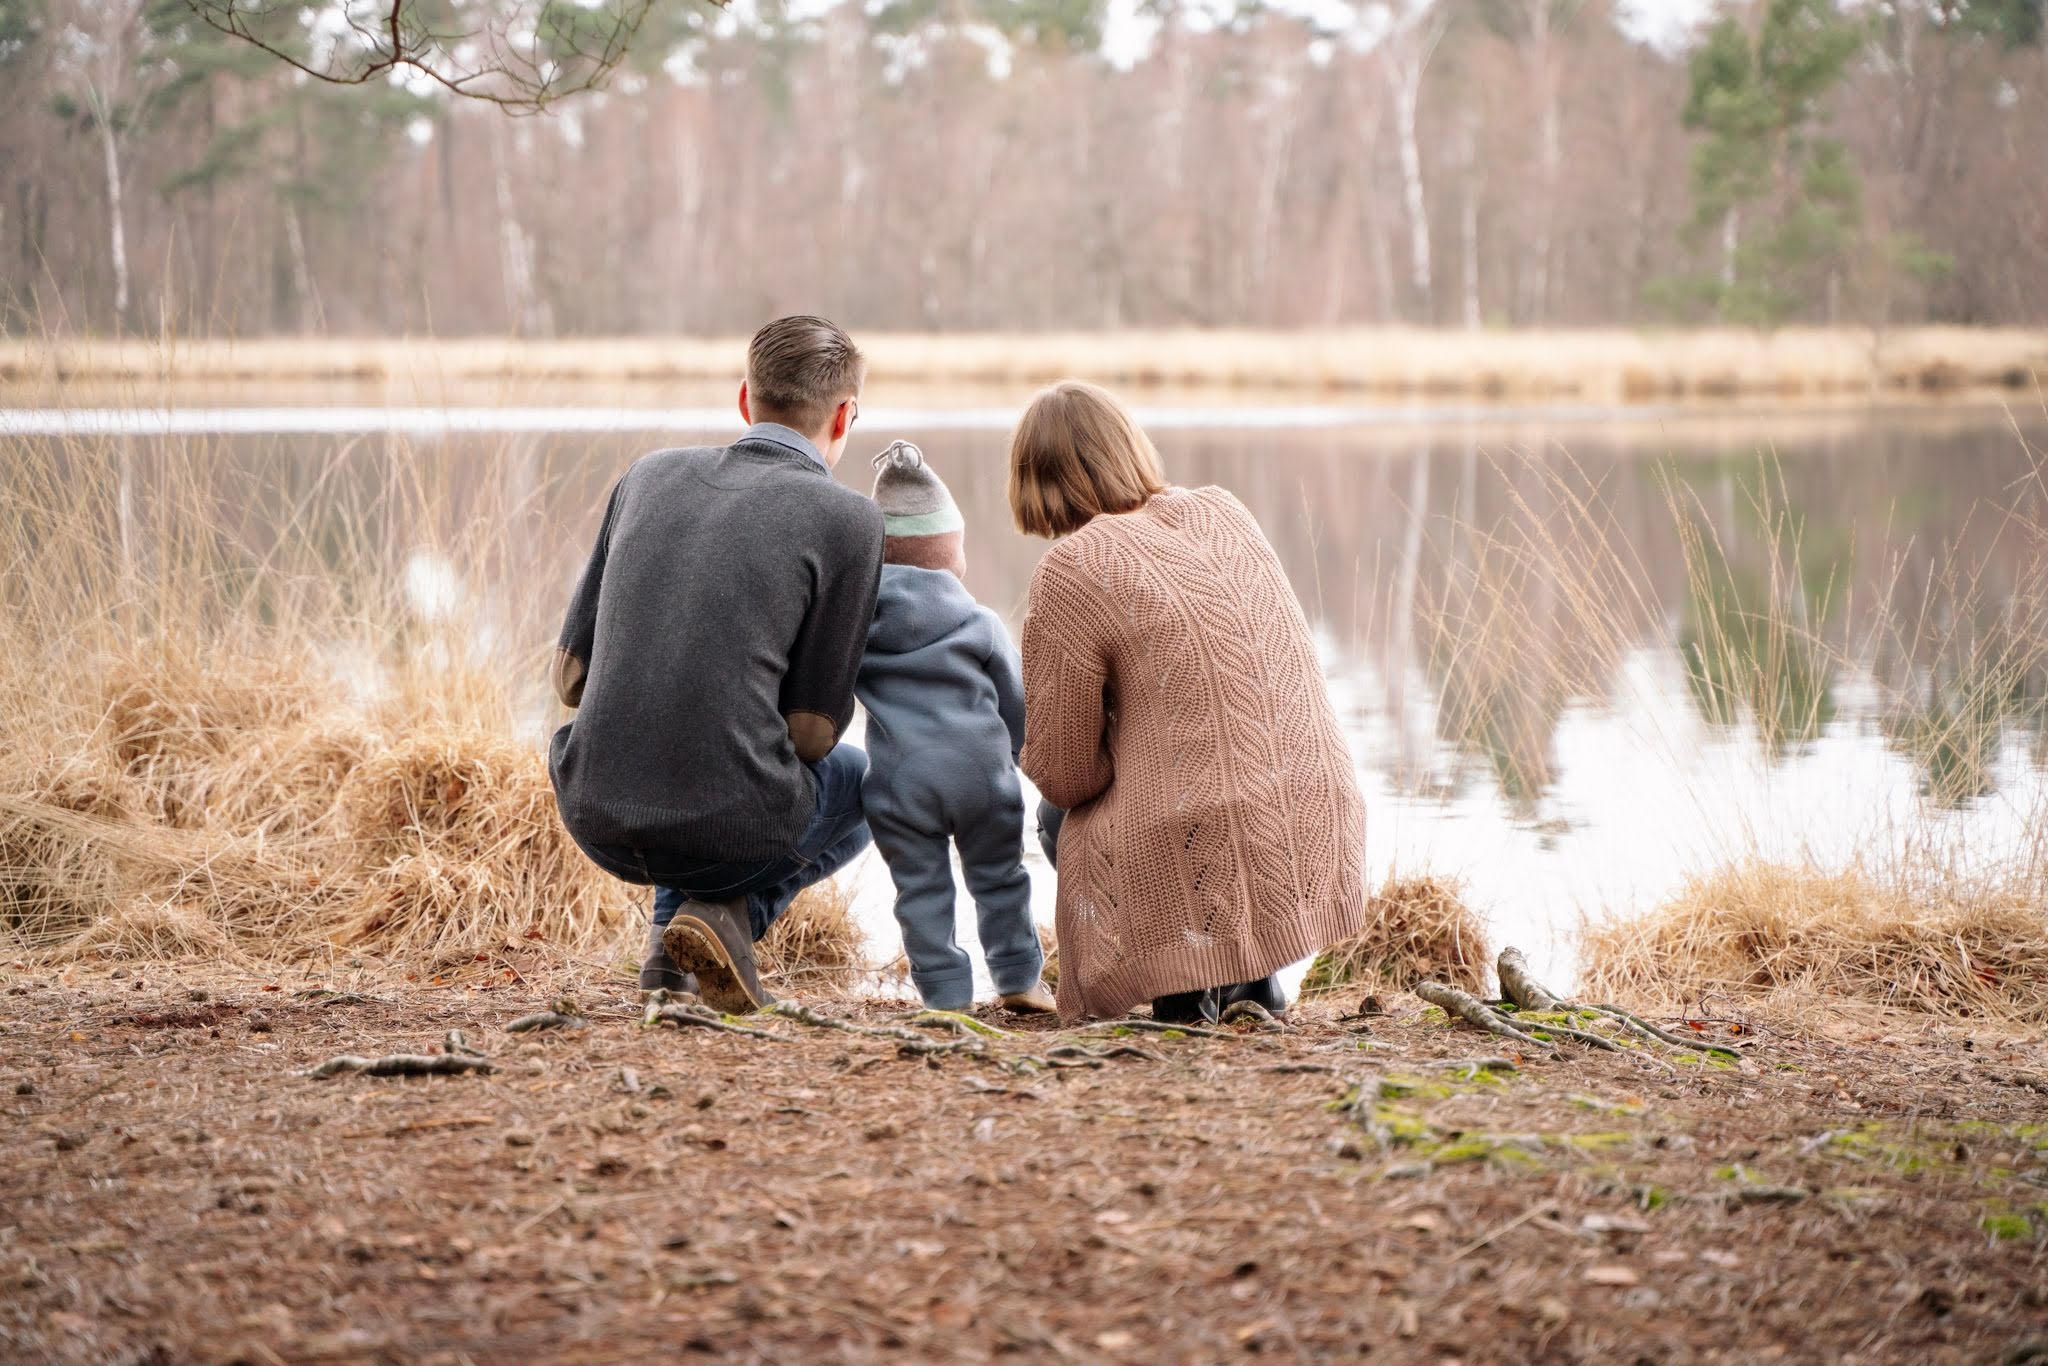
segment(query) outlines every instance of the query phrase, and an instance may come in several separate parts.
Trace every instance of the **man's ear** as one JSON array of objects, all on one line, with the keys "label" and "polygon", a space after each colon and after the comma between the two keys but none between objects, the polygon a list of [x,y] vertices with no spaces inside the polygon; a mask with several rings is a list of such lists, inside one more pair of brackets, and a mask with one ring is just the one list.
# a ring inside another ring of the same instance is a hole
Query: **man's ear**
[{"label": "man's ear", "polygon": [[853,400],[849,399],[842,402],[835,411],[833,424],[830,434],[830,440],[837,441],[847,435],[853,418]]},{"label": "man's ear", "polygon": [[751,426],[753,420],[751,416],[749,392],[747,382],[743,379],[738,392],[738,410],[744,422]]}]

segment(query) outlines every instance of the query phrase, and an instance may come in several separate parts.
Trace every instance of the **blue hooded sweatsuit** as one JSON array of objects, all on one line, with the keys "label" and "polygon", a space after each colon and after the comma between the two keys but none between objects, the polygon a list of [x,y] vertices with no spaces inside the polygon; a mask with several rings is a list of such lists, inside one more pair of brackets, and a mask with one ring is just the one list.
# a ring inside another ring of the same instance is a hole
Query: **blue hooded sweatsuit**
[{"label": "blue hooded sweatsuit", "polygon": [[969,892],[975,900],[984,957],[998,993],[1026,992],[1038,983],[1044,960],[1030,909],[1030,883],[1022,864],[1023,800],[1015,760],[1025,738],[1021,664],[1004,624],[947,571],[886,563],[855,692],[868,714],[866,737],[870,765],[861,790],[867,821],[897,889],[896,908],[914,983],[924,1001],[933,1008],[965,1009],[973,1000],[971,960],[954,940],[955,889],[947,846],[956,843]]}]

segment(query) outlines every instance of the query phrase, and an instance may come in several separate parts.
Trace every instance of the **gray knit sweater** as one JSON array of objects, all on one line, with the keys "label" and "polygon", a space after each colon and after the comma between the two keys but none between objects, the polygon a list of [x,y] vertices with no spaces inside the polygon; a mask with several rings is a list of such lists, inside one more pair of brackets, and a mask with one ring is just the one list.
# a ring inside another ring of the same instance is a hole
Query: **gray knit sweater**
[{"label": "gray knit sweater", "polygon": [[777,858],[792,849],[816,806],[816,780],[795,753],[786,716],[801,712],[828,719],[835,737],[852,717],[854,684],[875,602],[883,544],[883,517],[871,501],[837,483],[821,464],[772,440],[744,439],[730,447],[663,450],[638,460],[614,487],[595,549],[569,606],[559,645],[588,666],[577,717],[552,740],[550,766],[563,821],[583,842],[654,849],[687,858],[739,862]]}]

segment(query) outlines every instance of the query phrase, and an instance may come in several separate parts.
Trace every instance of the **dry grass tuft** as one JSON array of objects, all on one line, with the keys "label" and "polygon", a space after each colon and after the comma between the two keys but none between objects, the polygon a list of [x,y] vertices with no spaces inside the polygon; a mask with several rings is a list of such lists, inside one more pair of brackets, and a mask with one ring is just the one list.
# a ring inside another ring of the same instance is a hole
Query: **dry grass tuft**
[{"label": "dry grass tuft", "polygon": [[1482,923],[1463,898],[1457,883],[1432,876],[1390,879],[1369,901],[1365,925],[1357,935],[1324,951],[1314,962],[1303,982],[1302,995],[1325,994],[1360,985],[1405,989],[1428,977],[1468,990],[1481,991],[1486,979],[1488,952]]},{"label": "dry grass tuft", "polygon": [[[44,799],[42,793],[0,794],[0,929],[23,947],[38,948],[82,932],[123,894],[123,875],[115,849],[126,815],[113,818]],[[102,793],[85,797],[74,788],[61,794],[65,801],[98,800]]]},{"label": "dry grass tuft", "polygon": [[1941,1014],[2037,1023],[2048,1020],[2048,918],[2036,889],[1984,886],[1917,889],[1884,885],[1858,869],[1835,873],[1752,860],[1693,879],[1674,899],[1644,918],[1592,926],[1585,936],[1584,996],[1675,1006],[1692,1005],[1713,994],[1764,999],[1793,1009],[1847,1000]]},{"label": "dry grass tuft", "polygon": [[534,751],[493,735],[438,729],[409,736],[355,768],[337,798],[348,837],[366,847],[396,854],[422,845],[451,846],[467,852],[506,852],[536,838],[543,827],[560,828],[543,758]]},{"label": "dry grass tuft", "polygon": [[439,961],[512,942],[538,941],[572,952],[591,951],[622,935],[636,914],[629,890],[591,864],[570,840],[559,819],[543,756],[492,734],[441,729],[414,735],[356,766],[337,798],[349,853],[364,876],[352,906],[334,933],[338,942],[369,946],[390,955]]},{"label": "dry grass tuft", "polygon": [[160,901],[144,896],[129,899],[97,917],[68,948],[76,957],[101,956],[153,962],[182,959],[197,959],[211,962],[232,961],[239,957],[234,943],[218,919],[195,907],[176,901]]},{"label": "dry grass tuft", "polygon": [[864,938],[852,915],[852,891],[833,878],[809,887],[775,923],[756,949],[762,971],[781,982],[831,990],[847,990],[869,969],[863,952]]},{"label": "dry grass tuft", "polygon": [[319,695],[308,670],[292,653],[199,652],[187,649],[159,649],[120,660],[108,671],[104,692],[108,737],[117,758],[131,770],[159,759],[201,759],[218,757],[247,736],[301,720],[316,707]]},{"label": "dry grass tuft", "polygon": [[208,769],[252,742],[303,720],[317,706],[318,690],[304,663],[292,652],[208,652],[185,647],[159,647],[120,658],[106,672],[103,686],[105,739],[121,769],[135,782],[147,813],[174,827],[192,829],[204,824]]},{"label": "dry grass tuft", "polygon": [[253,736],[246,748],[226,756],[210,769],[201,799],[206,822],[234,830],[259,833],[282,831],[297,835],[340,834],[340,797],[354,773],[377,751],[381,740],[357,718],[342,717],[308,722]]}]

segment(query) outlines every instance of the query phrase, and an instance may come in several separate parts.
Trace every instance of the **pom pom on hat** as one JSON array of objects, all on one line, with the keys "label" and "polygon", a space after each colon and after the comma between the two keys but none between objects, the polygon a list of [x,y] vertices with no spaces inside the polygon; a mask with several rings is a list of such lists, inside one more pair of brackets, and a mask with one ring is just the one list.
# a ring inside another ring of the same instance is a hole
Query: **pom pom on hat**
[{"label": "pom pom on hat", "polygon": [[952,572],[965,579],[964,520],[946,485],[925,461],[920,447],[905,441],[896,441],[873,458],[877,472],[872,495],[885,517],[885,562]]}]

